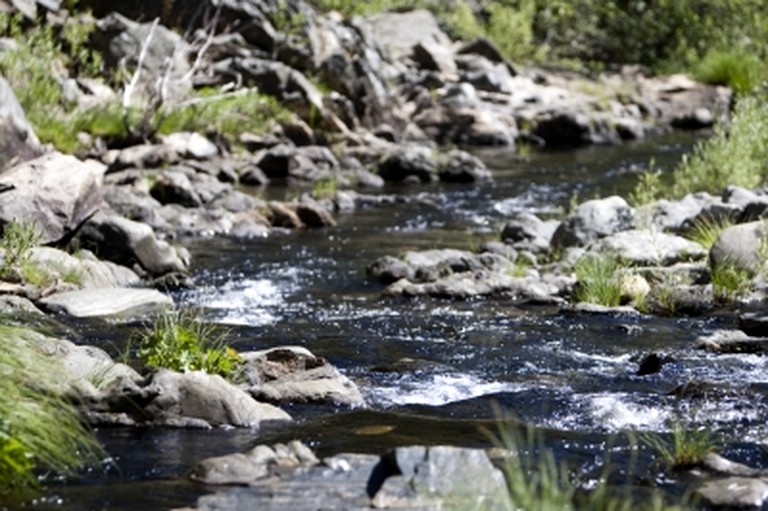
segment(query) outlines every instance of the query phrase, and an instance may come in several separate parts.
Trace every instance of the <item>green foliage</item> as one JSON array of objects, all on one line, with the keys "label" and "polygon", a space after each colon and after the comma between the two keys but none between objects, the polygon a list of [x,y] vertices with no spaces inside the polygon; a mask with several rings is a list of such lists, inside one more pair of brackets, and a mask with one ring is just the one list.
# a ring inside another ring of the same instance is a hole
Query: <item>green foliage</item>
[{"label": "green foliage", "polygon": [[709,431],[704,429],[694,430],[689,430],[677,423],[673,426],[670,437],[650,433],[641,436],[641,440],[656,451],[661,458],[670,468],[679,469],[690,468],[699,464],[706,455],[714,451],[716,446],[713,434]]},{"label": "green foliage", "polygon": [[77,132],[70,117],[76,106],[64,97],[60,80],[75,72],[82,76],[95,76],[101,71],[101,58],[86,46],[88,35],[93,29],[93,23],[83,23],[74,19],[67,19],[59,33],[51,25],[40,23],[24,28],[21,14],[11,15],[0,12],[0,36],[12,38],[15,46],[0,52],[0,73],[8,80],[36,133],[42,142],[50,142],[63,151],[71,151],[77,148]]},{"label": "green foliage", "polygon": [[714,49],[707,52],[703,59],[695,65],[693,72],[694,78],[705,83],[729,86],[738,93],[747,93],[756,89],[768,76],[768,65],[756,55],[739,50],[728,49],[724,50]]},{"label": "green foliage", "polygon": [[689,230],[685,233],[685,237],[698,243],[708,250],[711,249],[723,230],[733,225],[735,221],[727,216],[723,216],[713,217],[705,215],[697,218]]},{"label": "green foliage", "polygon": [[200,311],[189,310],[172,312],[161,315],[150,327],[138,334],[138,356],[148,368],[167,368],[181,372],[200,370],[213,374],[218,374],[225,377],[232,377],[241,359],[235,350],[225,345],[225,337],[229,334],[214,325],[203,323]]},{"label": "green foliage", "polygon": [[40,351],[35,345],[34,338],[26,331],[0,325],[0,334],[3,340],[3,349],[0,355],[0,418],[0,505],[9,506],[32,497],[40,488],[38,477],[40,471],[50,471],[64,475],[71,474],[84,463],[96,463],[104,454],[90,431],[83,425],[76,410],[58,392],[57,386],[62,377],[62,368],[49,356]]},{"label": "green foliage", "polygon": [[630,194],[628,198],[630,203],[634,206],[640,206],[651,203],[659,199],[662,193],[661,172],[655,168],[655,160],[651,159],[647,167],[640,175],[637,183],[634,189]]},{"label": "green foliage", "polygon": [[717,300],[728,302],[747,293],[751,287],[752,272],[733,263],[723,263],[712,268],[710,277],[714,295]]},{"label": "green foliage", "polygon": [[768,144],[764,144],[768,136],[768,102],[763,96],[747,96],[740,99],[737,103],[730,126],[719,124],[713,137],[697,145],[690,156],[686,155],[674,171],[672,192],[674,196],[681,197],[688,193],[700,191],[719,192],[729,184],[749,188],[756,188],[765,182],[768,163]]},{"label": "green foliage", "polygon": [[620,305],[622,295],[621,274],[622,266],[616,258],[605,254],[588,254],[579,259],[576,263],[574,269],[578,282],[573,293],[573,301],[577,303],[592,303],[612,307]]},{"label": "green foliage", "polygon": [[160,111],[157,121],[159,133],[171,133],[177,131],[215,132],[227,136],[234,136],[243,132],[263,133],[268,130],[272,122],[289,119],[289,114],[274,98],[262,94],[254,90],[243,90],[235,93],[221,94],[216,90],[210,89],[201,92],[196,98],[168,111]]},{"label": "green foliage", "polygon": [[33,223],[19,222],[14,219],[4,227],[2,238],[0,238],[0,248],[3,253],[3,258],[0,264],[0,279],[6,280],[11,279],[17,279],[21,271],[28,263],[31,256],[31,249],[37,245],[41,239],[41,235]]},{"label": "green foliage", "polygon": [[338,180],[334,177],[327,178],[321,179],[314,183],[312,194],[315,198],[320,199],[333,198],[338,189]]}]

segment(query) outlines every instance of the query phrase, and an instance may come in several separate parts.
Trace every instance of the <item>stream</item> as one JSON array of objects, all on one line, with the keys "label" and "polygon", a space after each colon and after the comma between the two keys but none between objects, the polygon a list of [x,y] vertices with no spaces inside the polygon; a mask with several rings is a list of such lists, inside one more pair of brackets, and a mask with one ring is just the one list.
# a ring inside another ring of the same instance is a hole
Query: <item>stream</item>
[{"label": "stream", "polygon": [[[193,505],[197,497],[212,490],[187,482],[186,473],[205,457],[246,450],[256,444],[301,439],[323,456],[341,452],[381,453],[396,445],[443,444],[489,447],[491,443],[485,430],[493,431],[502,412],[536,427],[547,445],[586,483],[595,479],[608,461],[619,485],[627,482],[640,488],[658,486],[673,496],[684,494],[685,482],[673,477],[650,481],[651,449],[639,447],[627,431],[667,432],[674,423],[711,429],[724,443],[723,454],[755,466],[768,465],[768,452],[760,446],[768,434],[768,407],[763,396],[768,385],[768,359],[754,355],[714,355],[691,348],[694,338],[717,328],[734,328],[734,318],[724,315],[690,318],[565,313],[552,306],[519,305],[507,300],[488,299],[459,302],[435,299],[382,299],[382,285],[366,276],[365,267],[381,256],[433,248],[476,249],[482,242],[497,239],[506,216],[524,209],[544,216],[562,214],[572,201],[617,193],[626,196],[634,185],[638,169],[653,157],[658,168],[669,169],[695,141],[679,134],[619,146],[593,147],[573,151],[533,153],[525,160],[498,151],[479,154],[494,171],[495,183],[477,186],[436,184],[419,188],[386,188],[382,193],[416,195],[419,200],[367,208],[337,216],[338,228],[279,233],[250,241],[218,239],[179,240],[191,250],[197,288],[175,295],[176,303],[204,308],[209,320],[231,329],[230,345],[243,351],[298,344],[327,359],[358,384],[370,407],[353,411],[315,404],[286,407],[298,423],[272,431],[215,430],[211,431],[102,429],[97,432],[113,461],[80,480],[51,485],[50,494],[33,509],[163,509]],[[134,326],[93,322],[74,326],[84,340],[117,354]],[[639,360],[653,350],[669,354],[673,360],[654,375],[636,376]],[[699,381],[708,385],[678,397],[671,391]],[[281,198],[290,190],[273,188],[265,192]]]}]

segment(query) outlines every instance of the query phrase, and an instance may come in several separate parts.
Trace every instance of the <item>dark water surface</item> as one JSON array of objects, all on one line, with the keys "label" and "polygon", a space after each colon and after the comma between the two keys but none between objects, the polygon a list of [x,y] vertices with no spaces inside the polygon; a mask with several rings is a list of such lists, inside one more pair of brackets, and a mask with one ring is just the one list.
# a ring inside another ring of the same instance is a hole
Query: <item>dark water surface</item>
[{"label": "dark water surface", "polygon": [[[521,209],[551,215],[566,208],[576,193],[581,200],[616,193],[626,195],[635,183],[637,169],[653,157],[660,168],[670,168],[693,141],[679,136],[614,147],[597,147],[568,152],[533,154],[527,162],[496,151],[480,154],[494,169],[496,182],[478,187],[435,185],[418,189],[390,188],[384,193],[421,194],[424,200],[366,209],[338,217],[339,228],[317,231],[292,231],[250,241],[208,239],[183,241],[192,252],[198,289],[176,296],[178,303],[205,307],[210,320],[232,328],[231,344],[240,351],[301,344],[332,362],[359,385],[371,407],[360,411],[318,406],[295,406],[287,410],[298,419],[297,425],[275,431],[101,430],[99,436],[119,467],[52,489],[56,496],[40,507],[58,509],[160,509],[189,505],[209,489],[189,484],[183,476],[204,457],[245,450],[257,443],[302,439],[323,455],[349,451],[380,453],[395,445],[422,444],[491,445],[485,430],[494,430],[501,410],[540,428],[549,447],[587,480],[594,477],[607,458],[615,471],[639,485],[660,485],[677,495],[685,489],[673,481],[648,481],[651,452],[630,448],[634,431],[667,431],[674,422],[713,429],[729,442],[727,454],[760,466],[765,463],[763,451],[754,446],[767,436],[768,407],[762,397],[768,380],[766,359],[754,355],[716,356],[690,349],[693,338],[714,329],[733,326],[727,317],[670,318],[565,314],[552,307],[520,306],[505,300],[452,301],[424,299],[414,301],[381,298],[382,286],[366,277],[365,268],[379,256],[429,248],[475,248],[484,241],[497,238],[506,216]],[[118,350],[128,331],[127,327],[80,326],[87,340]],[[674,361],[652,376],[635,376],[641,356],[657,349],[672,354]],[[671,390],[700,380],[711,384],[711,392],[678,399],[670,395]]]}]

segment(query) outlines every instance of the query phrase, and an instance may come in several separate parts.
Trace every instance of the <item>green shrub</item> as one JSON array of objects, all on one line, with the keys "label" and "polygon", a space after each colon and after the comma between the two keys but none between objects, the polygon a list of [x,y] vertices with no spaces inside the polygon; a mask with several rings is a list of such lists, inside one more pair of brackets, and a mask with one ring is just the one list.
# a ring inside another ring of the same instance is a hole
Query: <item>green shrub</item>
[{"label": "green shrub", "polygon": [[704,191],[718,193],[730,184],[747,188],[757,187],[765,182],[768,165],[768,146],[765,142],[768,138],[768,102],[763,96],[745,96],[737,102],[730,126],[719,124],[713,137],[698,144],[690,155],[686,155],[674,171],[672,191],[674,196],[681,197],[691,192]]},{"label": "green shrub", "polygon": [[588,254],[578,260],[575,265],[574,270],[578,281],[573,293],[573,301],[577,303],[592,303],[612,307],[620,305],[622,295],[621,274],[622,267],[618,260],[614,257],[603,254]]},{"label": "green shrub", "polygon": [[148,368],[168,368],[176,371],[183,372],[199,370],[232,378],[241,359],[237,352],[225,344],[225,337],[229,334],[214,325],[203,323],[200,311],[188,310],[162,314],[150,327],[138,334],[138,356]]},{"label": "green shrub", "polygon": [[35,223],[21,222],[13,220],[4,227],[2,236],[0,239],[0,247],[3,253],[3,258],[0,264],[0,279],[7,280],[16,280],[21,277],[23,268],[28,265],[29,260],[31,256],[31,249],[37,245],[41,238],[41,234],[36,228]]},{"label": "green shrub", "polygon": [[768,66],[757,55],[740,50],[723,50],[715,49],[708,52],[701,61],[696,64],[693,70],[694,78],[705,83],[728,86],[738,93],[747,93],[756,89],[768,76]]},{"label": "green shrub", "polygon": [[661,172],[655,168],[655,162],[652,158],[648,166],[640,175],[638,181],[633,190],[628,198],[630,203],[634,206],[640,206],[654,202],[660,198],[663,190],[662,185],[662,177]]},{"label": "green shrub", "polygon": [[29,334],[22,330],[0,325],[3,347],[0,354],[0,418],[0,506],[14,507],[18,502],[31,498],[41,489],[38,474],[42,471],[50,471],[63,475],[71,475],[83,464],[96,463],[104,455],[91,431],[82,424],[76,409],[59,394],[58,383],[62,378],[62,369],[52,358],[38,350]]}]

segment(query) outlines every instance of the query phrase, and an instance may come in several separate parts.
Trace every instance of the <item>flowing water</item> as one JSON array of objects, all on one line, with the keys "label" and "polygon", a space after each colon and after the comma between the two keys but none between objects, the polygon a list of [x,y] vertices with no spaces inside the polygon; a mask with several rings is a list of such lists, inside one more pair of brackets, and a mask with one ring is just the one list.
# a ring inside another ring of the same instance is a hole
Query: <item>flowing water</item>
[{"label": "flowing water", "polygon": [[[432,299],[382,299],[382,286],[366,277],[365,267],[381,255],[397,255],[408,249],[472,248],[497,237],[506,216],[522,209],[548,215],[567,208],[575,194],[581,199],[617,193],[624,195],[632,188],[638,168],[653,157],[660,168],[670,168],[691,145],[692,139],[665,138],[615,147],[599,147],[567,152],[534,154],[525,162],[498,151],[480,155],[494,168],[495,183],[476,187],[437,185],[417,189],[391,188],[384,193],[410,194],[419,200],[362,209],[339,217],[337,229],[287,232],[256,240],[197,239],[184,242],[193,254],[198,289],[175,296],[180,304],[204,307],[211,321],[226,325],[232,330],[231,344],[240,351],[290,344],[303,346],[331,361],[359,385],[370,407],[356,410],[304,405],[287,408],[298,420],[296,426],[256,433],[248,431],[102,430],[99,435],[118,466],[57,488],[41,507],[59,509],[148,509],[190,505],[205,489],[189,484],[183,476],[204,457],[243,450],[257,443],[302,439],[323,455],[341,452],[382,452],[395,445],[424,444],[491,445],[483,429],[493,430],[501,412],[538,427],[558,457],[590,478],[608,458],[617,471],[638,484],[658,484],[677,495],[685,489],[674,480],[648,481],[649,450],[629,448],[633,437],[624,430],[667,432],[673,422],[712,429],[728,440],[727,455],[759,466],[767,462],[759,446],[767,434],[768,407],[763,397],[768,378],[767,359],[753,355],[716,356],[691,349],[697,335],[734,326],[730,317],[666,318],[644,316],[567,314],[551,306],[522,306],[506,300],[486,299],[460,302]],[[118,348],[129,327],[78,326],[89,341]],[[655,375],[636,376],[639,359],[654,350],[669,354],[673,361]],[[670,392],[684,385],[696,390],[679,397]]]}]

